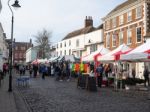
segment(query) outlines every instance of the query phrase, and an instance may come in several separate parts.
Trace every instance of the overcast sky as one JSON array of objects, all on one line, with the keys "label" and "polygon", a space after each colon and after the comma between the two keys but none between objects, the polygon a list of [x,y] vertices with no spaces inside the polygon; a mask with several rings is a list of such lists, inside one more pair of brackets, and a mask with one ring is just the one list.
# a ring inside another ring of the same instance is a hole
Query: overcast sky
[{"label": "overcast sky", "polygon": [[[38,31],[40,31],[44,28],[48,30],[48,31],[52,31],[52,42],[57,42],[61,40],[63,38],[70,32],[84,27],[84,20],[86,16],[92,16],[94,24],[95,27],[99,26],[102,23],[101,18],[108,14],[111,10],[119,4],[127,0],[19,0],[19,4],[21,5],[21,8],[16,11],[12,11],[14,12],[14,38],[16,38],[16,41],[22,42],[28,42],[30,38],[34,39],[34,35],[36,35]],[[4,31],[6,34],[8,38],[10,38],[11,26],[11,14],[7,4],[7,0],[1,0],[2,2],[2,10],[0,16],[0,22],[2,23]],[[14,0],[11,0],[11,4],[14,3]]]}]

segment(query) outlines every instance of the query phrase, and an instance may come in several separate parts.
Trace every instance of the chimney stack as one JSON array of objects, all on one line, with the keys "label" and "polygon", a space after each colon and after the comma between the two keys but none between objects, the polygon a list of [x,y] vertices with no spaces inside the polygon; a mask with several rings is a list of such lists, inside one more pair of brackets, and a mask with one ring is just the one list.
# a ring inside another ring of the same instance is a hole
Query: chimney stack
[{"label": "chimney stack", "polygon": [[92,16],[88,16],[88,18],[86,15],[85,23],[85,27],[93,26],[93,23]]}]

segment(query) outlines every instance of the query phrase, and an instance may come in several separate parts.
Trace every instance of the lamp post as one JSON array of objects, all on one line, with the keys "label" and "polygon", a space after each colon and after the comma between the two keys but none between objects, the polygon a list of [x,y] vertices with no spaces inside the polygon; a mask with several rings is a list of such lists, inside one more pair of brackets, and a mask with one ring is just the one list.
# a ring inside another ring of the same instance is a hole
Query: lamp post
[{"label": "lamp post", "polygon": [[[8,5],[10,10],[12,14],[11,27],[11,42],[9,48],[9,86],[8,91],[11,92],[12,92],[12,64],[13,58],[12,60],[13,55],[12,57],[13,53],[13,31],[14,25],[13,27],[14,21],[14,14],[12,9],[11,8],[10,4],[10,0],[8,0]],[[22,7],[17,3],[19,3],[18,0],[15,0],[15,2],[12,6],[16,8]]]}]

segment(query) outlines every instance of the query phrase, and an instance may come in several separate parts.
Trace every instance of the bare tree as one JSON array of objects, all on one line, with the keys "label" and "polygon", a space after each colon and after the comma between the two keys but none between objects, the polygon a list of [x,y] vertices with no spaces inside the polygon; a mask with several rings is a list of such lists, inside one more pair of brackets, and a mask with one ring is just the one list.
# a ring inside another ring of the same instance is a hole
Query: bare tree
[{"label": "bare tree", "polygon": [[39,51],[43,52],[42,53],[42,58],[46,58],[47,57],[48,59],[48,56],[46,56],[47,54],[48,52],[49,54],[51,43],[52,32],[50,31],[45,30],[47,29],[43,29],[43,30],[38,32],[37,35],[33,36],[35,37],[35,43],[37,47],[38,45]]}]

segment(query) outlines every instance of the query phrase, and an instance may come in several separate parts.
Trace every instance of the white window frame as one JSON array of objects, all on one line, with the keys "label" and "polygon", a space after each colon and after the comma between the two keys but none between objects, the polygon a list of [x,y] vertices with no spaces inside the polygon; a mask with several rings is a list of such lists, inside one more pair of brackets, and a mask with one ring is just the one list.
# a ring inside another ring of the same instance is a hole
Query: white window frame
[{"label": "white window frame", "polygon": [[110,33],[106,34],[106,48],[110,48],[110,34],[108,34]]},{"label": "white window frame", "polygon": [[79,47],[80,43],[79,39],[77,39],[76,42],[76,47]]},{"label": "white window frame", "polygon": [[[130,45],[132,42],[132,29],[128,29],[127,32],[127,45]],[[129,42],[129,40],[130,40],[130,41]]]},{"label": "white window frame", "polygon": [[130,22],[132,21],[132,11],[129,11],[127,14],[127,21]]},{"label": "white window frame", "polygon": [[[137,27],[136,30],[136,43],[141,43],[142,41],[142,27]],[[138,42],[137,40],[138,40],[137,36],[138,38],[137,29],[139,28],[141,28],[141,35],[140,33],[141,37],[141,41]]]},{"label": "white window frame", "polygon": [[[112,37],[112,47],[116,47],[117,45],[117,34],[113,34]],[[114,42],[115,40],[115,44],[114,46]]]},{"label": "white window frame", "polygon": [[125,16],[121,15],[119,17],[119,25],[122,25],[124,22],[124,17]]},{"label": "white window frame", "polygon": [[136,19],[138,19],[142,17],[142,6],[140,6],[136,8]]},{"label": "white window frame", "polygon": [[[123,44],[124,33],[125,32],[121,31],[119,33],[119,45]],[[122,44],[121,42],[122,39]],[[122,38],[121,39],[121,37],[122,37]]]},{"label": "white window frame", "polygon": [[107,20],[106,23],[106,30],[110,29],[110,20]]},{"label": "white window frame", "polygon": [[116,27],[116,18],[115,16],[112,20],[112,24],[113,28]]},{"label": "white window frame", "polygon": [[71,46],[71,40],[69,40],[69,46]]}]

